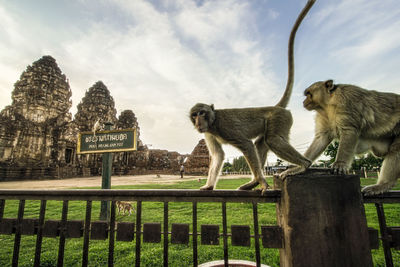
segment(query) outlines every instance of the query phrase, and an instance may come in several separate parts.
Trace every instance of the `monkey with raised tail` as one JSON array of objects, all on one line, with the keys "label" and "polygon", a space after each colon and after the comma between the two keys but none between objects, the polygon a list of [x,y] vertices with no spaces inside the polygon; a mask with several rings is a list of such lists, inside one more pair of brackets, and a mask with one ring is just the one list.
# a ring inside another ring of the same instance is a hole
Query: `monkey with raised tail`
[{"label": "monkey with raised tail", "polygon": [[289,40],[288,51],[288,78],[285,91],[280,101],[274,106],[254,108],[226,109],[214,109],[214,106],[200,103],[196,104],[190,111],[190,118],[193,124],[198,131],[205,134],[205,140],[211,156],[211,160],[206,185],[200,188],[203,190],[214,190],[221,169],[224,158],[224,153],[221,144],[227,143],[239,149],[243,154],[253,174],[253,179],[249,182],[239,187],[240,190],[250,190],[260,184],[263,193],[269,187],[264,177],[262,169],[265,164],[267,153],[270,149],[279,157],[300,167],[296,170],[286,171],[280,175],[285,176],[295,174],[303,171],[311,165],[311,161],[304,157],[291,146],[288,141],[290,129],[292,125],[293,121],[290,111],[285,109],[288,103],[292,92],[294,76],[294,57],[293,49],[295,36],[296,32],[302,21],[316,0],[309,0],[297,19],[292,29]]},{"label": "monkey with raised tail", "polygon": [[[313,161],[317,159],[331,142],[335,139],[339,139],[339,147],[335,161],[331,166],[333,173],[347,174],[355,154],[359,154],[371,151],[375,156],[384,158],[380,174],[377,183],[363,188],[364,195],[374,195],[387,191],[395,185],[400,174],[400,95],[363,89],[357,86],[345,84],[334,84],[333,79],[314,83],[304,91],[305,98],[303,105],[307,110],[316,111],[316,125],[314,141],[303,155]],[[296,166],[292,169],[296,172]]]}]

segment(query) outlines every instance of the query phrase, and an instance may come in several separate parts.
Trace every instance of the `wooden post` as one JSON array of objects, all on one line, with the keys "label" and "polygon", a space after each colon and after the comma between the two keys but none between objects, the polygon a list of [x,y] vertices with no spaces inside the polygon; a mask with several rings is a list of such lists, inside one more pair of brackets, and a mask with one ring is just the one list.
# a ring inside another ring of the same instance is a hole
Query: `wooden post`
[{"label": "wooden post", "polygon": [[[112,154],[111,152],[107,152],[102,154],[102,189],[110,189],[111,187],[111,183],[112,161]],[[101,201],[100,220],[108,220],[110,217],[110,202],[108,201]],[[112,123],[105,123],[105,130],[112,130]]]},{"label": "wooden post", "polygon": [[325,169],[310,169],[304,174],[287,177],[283,182],[275,177],[275,186],[281,189],[281,199],[277,206],[278,224],[282,227],[284,235],[284,248],[280,249],[280,266],[284,267],[317,266],[361,266],[366,267],[373,266],[370,250],[368,230],[360,188],[360,180],[358,176],[352,175],[332,175]]}]

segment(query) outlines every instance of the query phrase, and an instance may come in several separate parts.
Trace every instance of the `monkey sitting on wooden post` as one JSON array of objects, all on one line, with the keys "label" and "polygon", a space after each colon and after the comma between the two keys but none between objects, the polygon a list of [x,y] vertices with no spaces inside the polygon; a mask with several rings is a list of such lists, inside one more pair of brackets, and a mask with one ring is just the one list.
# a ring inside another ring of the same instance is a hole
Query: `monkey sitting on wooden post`
[{"label": "monkey sitting on wooden post", "polygon": [[[364,187],[362,191],[367,195],[379,194],[387,191],[395,185],[400,174],[400,95],[368,90],[353,85],[343,84],[336,84],[331,80],[315,82],[304,91],[305,99],[302,105],[309,111],[315,110],[317,112],[315,121],[316,125],[314,140],[303,156],[315,161],[335,138],[339,140],[339,147],[335,161],[331,167],[334,173],[347,174],[355,154],[359,154],[371,151],[375,156],[384,158],[382,167],[378,179],[377,184]],[[297,167],[291,169],[296,171]]]},{"label": "monkey sitting on wooden post", "polygon": [[[296,32],[302,21],[316,0],[309,0],[301,12],[294,25],[289,39],[288,52],[288,78],[285,91],[279,103],[275,106],[252,108],[230,109],[214,109],[214,106],[200,103],[196,104],[190,111],[190,118],[193,124],[198,131],[205,134],[205,140],[211,156],[210,168],[206,185],[200,188],[203,190],[213,190],[219,176],[224,158],[224,152],[221,145],[225,143],[229,144],[239,149],[243,154],[253,174],[253,179],[249,182],[239,187],[240,190],[250,190],[260,184],[263,193],[267,189],[268,185],[264,177],[262,169],[265,164],[268,150],[272,150],[277,156],[289,162],[299,165],[299,168],[294,171],[286,171],[281,174],[282,177],[288,175],[295,174],[303,171],[311,165],[311,161],[304,157],[291,146],[288,141],[289,137],[289,132],[292,125],[293,121],[290,111],[285,109],[289,101],[293,86],[294,72],[294,60],[293,49],[295,36]],[[253,144],[253,139],[256,139]]]}]

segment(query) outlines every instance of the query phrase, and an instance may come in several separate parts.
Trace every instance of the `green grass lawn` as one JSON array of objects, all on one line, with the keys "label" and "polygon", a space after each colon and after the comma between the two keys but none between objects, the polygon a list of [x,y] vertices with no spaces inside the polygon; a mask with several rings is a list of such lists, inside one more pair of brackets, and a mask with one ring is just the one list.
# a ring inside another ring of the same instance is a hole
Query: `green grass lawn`
[{"label": "green grass lawn", "polygon": [[[228,233],[231,225],[249,225],[253,234],[252,204],[227,203]],[[221,203],[198,203],[198,233],[202,224],[219,224],[222,233]],[[169,243],[169,266],[193,266],[191,241],[188,245],[176,245]],[[127,242],[115,241],[115,247],[114,258],[115,266],[133,266],[135,259],[135,241]],[[163,245],[162,241],[158,244],[142,243],[141,266],[162,266],[163,260]],[[169,228],[174,223],[192,223],[192,203],[176,203],[170,202],[169,207]],[[66,239],[64,266],[81,266],[83,238]],[[89,266],[107,266],[108,240],[102,241],[90,240],[89,255]],[[59,238],[43,238],[41,262],[43,266],[56,266],[58,251]],[[158,184],[131,186],[116,186],[112,189],[196,189],[206,181],[204,179],[200,184],[197,180],[165,185]],[[157,202],[142,202],[142,223],[163,222],[163,203]],[[19,266],[32,266],[34,260],[36,236],[22,236],[21,243]],[[218,246],[198,245],[199,263],[223,259],[222,236]],[[10,266],[13,251],[14,235],[0,235],[0,266]],[[276,225],[275,204],[258,204],[259,225]],[[254,243],[250,248],[244,247],[229,246],[229,258],[234,259],[239,259],[255,261]],[[385,204],[385,212],[388,226],[400,226],[400,204]],[[78,201],[70,201],[68,217],[69,220],[84,220],[85,216],[86,202]],[[261,263],[279,267],[279,249],[265,249],[261,247]],[[62,201],[47,201],[46,219],[61,219]],[[24,218],[39,218],[40,201],[27,201],[25,211]],[[379,229],[378,221],[374,204],[366,204],[366,213],[369,227]],[[218,185],[218,189],[234,189],[249,179],[221,179]],[[4,214],[5,218],[17,218],[18,206],[18,201],[7,200]],[[373,250],[374,266],[385,266],[382,245],[379,250]],[[100,207],[100,202],[93,202],[92,215],[92,222],[98,219]],[[135,222],[135,216],[117,215],[117,221]],[[392,250],[395,266],[400,266],[400,251]],[[372,184],[377,181],[374,179],[361,179],[362,185]],[[395,189],[400,190],[400,184]]]}]

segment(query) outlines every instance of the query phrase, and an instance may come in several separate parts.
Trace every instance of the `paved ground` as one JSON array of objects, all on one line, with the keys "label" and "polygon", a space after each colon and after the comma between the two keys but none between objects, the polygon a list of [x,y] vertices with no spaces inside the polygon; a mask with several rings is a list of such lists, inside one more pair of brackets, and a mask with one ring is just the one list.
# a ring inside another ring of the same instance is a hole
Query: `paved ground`
[{"label": "paved ground", "polygon": [[[0,182],[0,189],[64,189],[78,187],[86,187],[101,186],[101,178],[99,175],[98,177],[76,178],[65,179],[59,180],[48,180],[26,181],[22,181]],[[184,178],[180,178],[180,176],[176,175],[161,175],[158,177],[155,175],[138,175],[136,176],[112,176],[111,181],[111,185],[130,185],[147,184],[158,183],[165,184],[191,180],[205,179],[205,176],[184,176]],[[225,177],[234,178],[239,178],[244,176],[236,175],[223,176]]]}]

